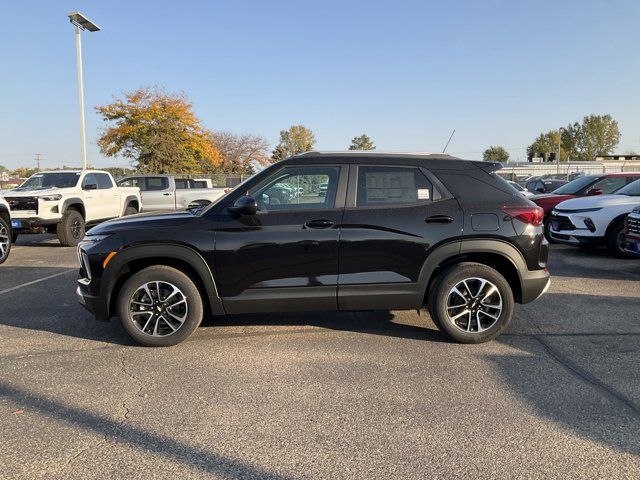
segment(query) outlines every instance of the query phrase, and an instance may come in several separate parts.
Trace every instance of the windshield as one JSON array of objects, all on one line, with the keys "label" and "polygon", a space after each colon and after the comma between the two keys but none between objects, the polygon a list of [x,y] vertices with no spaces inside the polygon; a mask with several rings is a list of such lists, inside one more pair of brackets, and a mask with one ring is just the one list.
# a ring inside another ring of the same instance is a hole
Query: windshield
[{"label": "windshield", "polygon": [[554,194],[559,194],[572,195],[578,193],[579,191],[593,183],[600,176],[586,176],[578,178],[564,185],[553,191]]},{"label": "windshield", "polygon": [[38,189],[61,188],[72,188],[76,186],[80,177],[80,172],[53,172],[51,173],[39,173],[34,175],[28,179],[18,188],[21,189]]},{"label": "windshield", "polygon": [[616,192],[615,193],[616,195],[639,196],[640,196],[640,179],[633,182],[622,188]]}]

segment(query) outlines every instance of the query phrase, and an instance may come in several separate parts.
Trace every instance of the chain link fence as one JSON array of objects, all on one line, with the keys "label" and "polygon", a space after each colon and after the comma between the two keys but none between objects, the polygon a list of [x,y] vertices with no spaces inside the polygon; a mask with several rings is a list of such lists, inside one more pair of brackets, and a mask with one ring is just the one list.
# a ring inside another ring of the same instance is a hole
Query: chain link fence
[{"label": "chain link fence", "polygon": [[573,179],[579,174],[603,174],[625,172],[640,172],[640,162],[636,161],[634,162],[576,162],[553,164],[548,163],[540,164],[514,165],[505,165],[498,173],[503,177],[515,181],[521,181],[525,178],[532,176],[551,175],[555,178],[563,178],[569,180]]}]

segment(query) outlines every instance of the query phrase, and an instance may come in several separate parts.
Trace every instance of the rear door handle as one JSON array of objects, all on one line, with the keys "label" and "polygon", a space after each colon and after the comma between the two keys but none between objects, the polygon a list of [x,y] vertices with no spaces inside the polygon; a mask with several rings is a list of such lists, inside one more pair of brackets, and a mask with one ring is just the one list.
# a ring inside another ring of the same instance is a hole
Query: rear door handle
[{"label": "rear door handle", "polygon": [[428,217],[425,220],[426,223],[437,224],[448,224],[453,222],[453,218],[451,216],[443,215],[436,215]]},{"label": "rear door handle", "polygon": [[328,220],[313,220],[305,223],[304,226],[308,228],[317,229],[323,229],[333,227],[334,223]]}]

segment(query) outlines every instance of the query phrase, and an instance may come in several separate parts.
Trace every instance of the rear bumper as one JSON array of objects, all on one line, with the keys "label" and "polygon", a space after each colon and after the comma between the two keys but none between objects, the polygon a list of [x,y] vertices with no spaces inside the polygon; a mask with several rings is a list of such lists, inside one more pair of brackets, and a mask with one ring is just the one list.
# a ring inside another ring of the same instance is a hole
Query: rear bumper
[{"label": "rear bumper", "polygon": [[109,322],[109,319],[107,305],[101,297],[92,295],[88,292],[86,284],[81,278],[78,282],[78,286],[76,292],[76,296],[79,303],[87,310],[94,315],[96,320]]},{"label": "rear bumper", "polygon": [[521,282],[522,288],[522,294],[521,303],[523,304],[532,302],[544,294],[549,288],[551,281],[549,273],[547,269],[541,270],[527,271],[522,274]]}]

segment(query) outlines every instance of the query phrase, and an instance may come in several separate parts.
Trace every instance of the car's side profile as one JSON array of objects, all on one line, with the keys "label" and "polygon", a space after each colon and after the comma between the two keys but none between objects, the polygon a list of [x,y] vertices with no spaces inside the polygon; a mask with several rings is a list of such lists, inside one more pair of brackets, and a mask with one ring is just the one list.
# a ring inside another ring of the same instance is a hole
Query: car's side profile
[{"label": "car's side profile", "polygon": [[525,199],[494,173],[500,164],[465,161],[442,155],[309,152],[272,165],[204,209],[156,215],[140,215],[107,222],[89,231],[78,250],[81,265],[78,283],[78,300],[100,320],[118,315],[126,331],[141,344],[155,346],[172,345],[186,339],[198,325],[206,308],[215,315],[283,311],[428,309],[437,326],[456,341],[473,343],[491,340],[508,326],[515,303],[528,303],[542,294],[550,282],[546,266],[548,244],[542,234],[542,210]]},{"label": "car's side profile", "polygon": [[9,205],[4,198],[0,197],[0,264],[4,263],[9,256],[13,239],[13,235],[11,217]]}]

